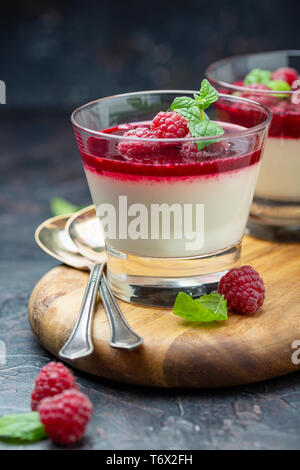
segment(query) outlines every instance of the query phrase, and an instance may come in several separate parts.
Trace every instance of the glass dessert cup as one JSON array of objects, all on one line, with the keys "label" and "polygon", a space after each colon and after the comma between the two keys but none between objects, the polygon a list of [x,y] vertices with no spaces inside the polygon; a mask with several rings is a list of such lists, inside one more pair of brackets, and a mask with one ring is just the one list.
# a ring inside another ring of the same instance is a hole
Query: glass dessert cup
[{"label": "glass dessert cup", "polygon": [[[209,66],[206,72],[206,76],[215,87],[223,93],[246,96],[250,99],[265,105],[271,110],[273,116],[265,146],[264,154],[251,208],[248,229],[251,234],[260,238],[282,241],[300,241],[300,94],[299,90],[300,86],[300,50],[293,51],[279,51],[254,54],[233,57],[218,61]],[[292,67],[298,71],[299,77],[292,85],[292,90],[286,92],[270,90],[263,90],[247,89],[242,82],[245,77],[252,69],[259,68],[273,71],[282,67]],[[246,122],[248,117],[244,114],[237,116],[238,121]],[[222,117],[226,110],[222,109]]]},{"label": "glass dessert cup", "polygon": [[[218,281],[226,271],[239,263],[241,244],[258,175],[264,142],[271,114],[264,106],[235,96],[220,95],[218,103],[225,105],[240,103],[254,114],[252,125],[242,127],[225,116],[220,123],[226,132],[221,137],[172,139],[140,138],[123,136],[124,132],[131,128],[147,126],[159,111],[167,111],[176,96],[194,96],[192,91],[152,91],[113,96],[86,104],[73,112],[71,120],[92,197],[103,228],[107,253],[107,274],[111,288],[117,297],[133,303],[171,308],[178,292],[183,291],[195,297],[216,289]],[[143,154],[134,153],[132,157],[122,156],[119,145],[136,145],[143,146]],[[217,108],[211,106],[208,111],[209,119],[215,119]],[[197,142],[207,146],[199,157]]]}]

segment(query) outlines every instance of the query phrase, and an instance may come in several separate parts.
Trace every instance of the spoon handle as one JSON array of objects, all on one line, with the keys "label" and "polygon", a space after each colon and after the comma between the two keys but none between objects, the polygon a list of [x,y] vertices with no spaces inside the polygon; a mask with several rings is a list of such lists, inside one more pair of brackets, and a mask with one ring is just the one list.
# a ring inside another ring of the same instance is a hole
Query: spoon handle
[{"label": "spoon handle", "polygon": [[111,334],[110,346],[115,348],[122,349],[131,350],[136,348],[142,344],[143,340],[128,324],[121,311],[110,288],[105,274],[103,272],[99,288],[102,301],[110,324]]},{"label": "spoon handle", "polygon": [[87,356],[93,352],[93,345],[91,337],[91,332],[92,320],[99,283],[105,266],[105,261],[100,264],[98,263],[92,267],[82,302],[77,320],[69,338],[65,344],[59,352],[59,356],[64,359],[73,360]]}]

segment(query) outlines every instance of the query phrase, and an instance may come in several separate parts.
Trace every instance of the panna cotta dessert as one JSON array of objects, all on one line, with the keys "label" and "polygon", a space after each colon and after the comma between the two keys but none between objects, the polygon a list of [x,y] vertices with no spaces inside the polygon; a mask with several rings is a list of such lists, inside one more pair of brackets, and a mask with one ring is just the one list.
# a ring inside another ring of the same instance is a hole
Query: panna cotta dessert
[{"label": "panna cotta dessert", "polygon": [[[139,155],[122,159],[120,154],[116,153],[115,158],[105,158],[101,149],[101,141],[92,136],[88,142],[88,153],[82,152],[83,163],[92,198],[100,218],[104,223],[107,215],[102,209],[103,205],[110,205],[116,209],[116,225],[113,238],[108,234],[105,241],[111,248],[139,256],[178,257],[213,254],[241,242],[247,220],[260,165],[261,149],[253,151],[252,138],[230,139],[230,134],[246,130],[240,126],[223,123],[225,141],[213,144],[198,152],[196,143],[188,143],[161,149],[150,158]],[[130,237],[130,232],[120,237],[120,232],[125,228],[120,226],[122,220],[127,225],[137,215],[129,210],[135,205],[140,205],[147,215],[147,228],[140,228],[140,238]],[[163,238],[162,233],[158,233],[159,238],[151,236],[157,227],[150,226],[156,223],[153,214],[158,205],[165,205],[166,209],[170,209],[170,228],[168,237]],[[176,217],[181,219],[182,225],[185,217],[190,217],[189,222],[182,228],[180,237],[175,237]],[[146,122],[128,127],[146,129]],[[119,134],[120,129],[114,129],[106,133]]]},{"label": "panna cotta dessert", "polygon": [[[300,91],[300,51],[276,52],[240,56],[222,60],[213,64],[208,68],[207,75],[222,93],[227,93],[249,99],[263,104],[272,112],[273,116],[264,150],[264,156],[255,190],[249,226],[251,233],[265,238],[300,239]],[[220,110],[220,115],[226,112],[233,114],[238,122],[247,122],[252,120],[251,112],[247,118],[247,113],[241,104],[237,104],[239,110],[233,112],[230,108]]]},{"label": "panna cotta dessert", "polygon": [[[273,115],[268,137],[265,145],[264,156],[255,190],[255,196],[272,201],[300,201],[300,182],[299,178],[300,172],[300,104],[295,104],[291,102],[286,98],[279,98],[260,96],[246,92],[242,92],[239,96],[260,102],[268,107]],[[225,112],[230,114],[233,121],[247,123],[252,123],[253,117],[244,107],[242,103],[234,105],[235,108],[215,104],[220,110],[220,117]],[[257,85],[252,85],[253,91],[257,90],[265,89],[265,86]]]},{"label": "panna cotta dessert", "polygon": [[[107,250],[107,275],[112,289],[117,296],[128,301],[143,304],[171,307],[179,290],[197,296],[215,289],[218,281],[225,271],[239,263],[241,244],[260,167],[265,138],[271,115],[264,106],[233,96],[220,96],[208,81],[204,80],[198,93],[192,93],[160,91],[119,95],[84,105],[73,113],[72,121],[91,195],[101,222]],[[253,123],[245,125],[229,118],[217,119],[217,104],[221,106],[232,104],[240,101],[253,112]]]}]

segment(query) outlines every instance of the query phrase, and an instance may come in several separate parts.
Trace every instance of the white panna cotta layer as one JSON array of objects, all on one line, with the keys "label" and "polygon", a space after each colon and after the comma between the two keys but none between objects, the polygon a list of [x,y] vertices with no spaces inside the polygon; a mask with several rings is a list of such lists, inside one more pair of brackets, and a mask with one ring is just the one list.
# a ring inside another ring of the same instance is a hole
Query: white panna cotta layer
[{"label": "white panna cotta layer", "polygon": [[255,191],[255,196],[261,198],[277,201],[300,201],[300,139],[288,138],[280,138],[268,137],[266,142],[259,175]]},{"label": "white panna cotta layer", "polygon": [[[198,175],[182,178],[178,177],[170,178],[141,178],[137,180],[124,179],[97,173],[85,167],[86,175],[93,201],[99,214],[99,206],[103,204],[109,204],[116,208],[117,216],[117,234],[119,216],[118,212],[120,196],[126,196],[128,208],[134,204],[143,204],[151,215],[151,204],[166,204],[171,205],[178,203],[183,207],[186,203],[194,206],[198,204],[203,205],[203,243],[200,249],[187,249],[187,243],[193,241],[193,230],[189,233],[184,232],[181,239],[174,239],[174,224],[171,223],[170,239],[151,239],[151,220],[148,229],[148,239],[136,238],[117,239],[107,238],[106,242],[112,247],[122,252],[130,253],[139,256],[146,256],[167,258],[172,257],[183,257],[207,255],[221,251],[240,242],[244,232],[259,170],[260,162],[243,168],[212,175]],[[130,222],[134,217],[130,216],[126,219]]]}]

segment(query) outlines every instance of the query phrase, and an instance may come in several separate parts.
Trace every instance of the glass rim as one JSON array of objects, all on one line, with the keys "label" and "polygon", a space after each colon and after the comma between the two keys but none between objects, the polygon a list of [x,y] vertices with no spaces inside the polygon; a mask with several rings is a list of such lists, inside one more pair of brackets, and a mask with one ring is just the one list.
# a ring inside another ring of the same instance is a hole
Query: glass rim
[{"label": "glass rim", "polygon": [[207,67],[205,72],[205,76],[212,82],[226,88],[229,88],[230,90],[242,92],[247,91],[251,91],[251,94],[258,95],[280,95],[284,94],[292,96],[297,90],[281,91],[283,90],[258,90],[244,86],[235,85],[231,83],[221,80],[214,78],[211,74],[213,69],[220,65],[230,62],[235,59],[240,59],[249,57],[262,56],[266,54],[283,55],[283,54],[288,55],[300,56],[300,50],[284,50],[268,51],[255,53],[251,53],[232,56],[227,57],[214,62]]},{"label": "glass rim", "polygon": [[[236,96],[220,93],[219,97],[225,100],[242,102],[253,105],[266,113],[266,118],[263,122],[249,128],[233,132],[227,135],[220,135],[199,137],[169,138],[139,138],[139,141],[144,142],[159,142],[170,143],[195,142],[211,140],[213,139],[217,141],[242,136],[250,135],[266,128],[271,121],[272,117],[272,112],[265,106],[252,100]],[[113,95],[91,101],[80,106],[73,111],[70,118],[72,124],[75,128],[95,136],[118,141],[124,140],[127,141],[136,141],[136,137],[132,137],[109,134],[101,131],[97,131],[83,126],[76,122],[76,117],[77,113],[86,108],[97,103],[113,98],[151,94],[167,94],[172,93],[176,94],[181,93],[190,94],[199,93],[199,91],[187,90],[152,90],[148,91],[131,92]]]}]

